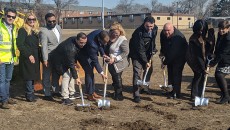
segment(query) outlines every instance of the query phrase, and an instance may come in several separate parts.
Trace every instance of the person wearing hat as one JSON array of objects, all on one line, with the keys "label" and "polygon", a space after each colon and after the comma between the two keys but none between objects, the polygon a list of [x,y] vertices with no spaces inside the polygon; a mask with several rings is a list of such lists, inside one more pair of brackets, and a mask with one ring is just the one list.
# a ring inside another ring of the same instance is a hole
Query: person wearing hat
[{"label": "person wearing hat", "polygon": [[[193,33],[190,38],[189,40],[189,44],[188,49],[186,56],[187,63],[193,71],[194,75],[192,82],[191,93],[191,100],[194,100],[195,96],[199,96],[200,98],[203,89],[204,75],[209,72],[206,72],[206,61],[207,55],[211,54],[214,46],[213,45],[215,41],[212,37],[214,37],[214,31],[210,31],[209,33],[212,32],[213,34],[208,36],[210,38],[206,38],[206,35],[208,31],[208,25],[206,21],[202,20],[197,20],[194,24],[193,29]],[[207,40],[210,39],[212,40]]]}]

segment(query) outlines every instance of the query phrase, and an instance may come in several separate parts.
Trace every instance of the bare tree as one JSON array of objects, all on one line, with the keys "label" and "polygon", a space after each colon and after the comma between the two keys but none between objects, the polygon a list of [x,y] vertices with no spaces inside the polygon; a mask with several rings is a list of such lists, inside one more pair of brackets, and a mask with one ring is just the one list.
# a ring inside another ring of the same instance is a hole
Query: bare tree
[{"label": "bare tree", "polygon": [[78,0],[53,0],[53,2],[54,2],[56,6],[56,10],[55,11],[57,18],[59,24],[60,22],[61,14],[61,10],[68,6],[68,5],[73,4],[78,5],[79,4]]},{"label": "bare tree", "polygon": [[206,4],[208,0],[181,0],[173,2],[173,6],[176,10],[173,11],[176,12],[182,13],[186,13],[190,14],[191,13],[195,15],[196,17],[201,18],[204,16],[205,6],[206,8],[205,4]]},{"label": "bare tree", "polygon": [[131,13],[133,2],[135,0],[120,0],[116,7],[115,8],[116,11],[122,13]]}]

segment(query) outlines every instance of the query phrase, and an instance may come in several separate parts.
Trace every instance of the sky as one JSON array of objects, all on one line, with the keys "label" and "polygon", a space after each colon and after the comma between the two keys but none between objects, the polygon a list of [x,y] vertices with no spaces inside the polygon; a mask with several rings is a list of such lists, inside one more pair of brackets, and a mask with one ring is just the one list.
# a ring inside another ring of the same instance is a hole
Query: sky
[{"label": "sky", "polygon": [[[101,7],[102,5],[102,0],[77,0],[79,1],[79,5],[82,6],[86,6]],[[109,8],[109,9],[113,8],[118,4],[120,0],[104,0],[104,7]],[[145,5],[149,5],[151,0],[134,0],[134,3],[137,3]],[[158,0],[158,2],[162,3],[164,5],[170,5],[171,3],[172,2],[176,0]]]}]

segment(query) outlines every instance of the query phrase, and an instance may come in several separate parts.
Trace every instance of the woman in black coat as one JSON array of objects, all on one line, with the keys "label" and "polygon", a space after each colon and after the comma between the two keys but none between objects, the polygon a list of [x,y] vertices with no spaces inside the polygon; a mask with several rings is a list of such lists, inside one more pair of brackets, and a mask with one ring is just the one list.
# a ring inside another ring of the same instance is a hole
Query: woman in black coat
[{"label": "woman in black coat", "polygon": [[194,100],[195,96],[199,96],[200,98],[203,88],[204,75],[207,73],[206,70],[206,56],[213,52],[208,52],[211,50],[213,50],[213,48],[211,48],[215,42],[214,39],[214,31],[212,35],[209,34],[209,38],[206,38],[206,36],[208,29],[208,25],[205,21],[201,20],[197,20],[194,24],[193,29],[193,33],[190,38],[189,41],[189,46],[187,52],[186,59],[188,64],[192,70],[194,74],[191,91],[191,100]]},{"label": "woman in black coat", "polygon": [[217,103],[221,104],[230,103],[230,97],[229,95],[227,82],[225,78],[226,75],[230,74],[230,32],[229,30],[230,26],[230,22],[226,20],[227,21],[223,21],[219,22],[218,26],[219,30],[216,46],[215,52],[215,56],[216,56],[213,62],[211,62],[211,66],[213,66],[216,64],[218,64],[216,68],[215,76],[217,83],[220,88],[221,92],[221,96],[218,102]]},{"label": "woman in black coat", "polygon": [[31,102],[36,101],[36,97],[34,95],[34,81],[39,79],[40,78],[40,74],[39,45],[39,40],[38,36],[39,30],[39,24],[36,17],[34,13],[28,13],[25,17],[25,22],[22,28],[20,28],[18,32],[17,45],[20,52],[19,63],[20,72],[23,79],[25,83],[26,91],[26,92],[25,96],[27,101]]}]

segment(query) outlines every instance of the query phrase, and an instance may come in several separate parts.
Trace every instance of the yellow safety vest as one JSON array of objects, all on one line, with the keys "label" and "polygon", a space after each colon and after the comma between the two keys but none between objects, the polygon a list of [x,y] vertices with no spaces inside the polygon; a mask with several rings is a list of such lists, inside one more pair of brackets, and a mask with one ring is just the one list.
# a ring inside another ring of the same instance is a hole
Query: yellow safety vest
[{"label": "yellow safety vest", "polygon": [[[16,45],[17,31],[16,27],[13,26],[13,31],[12,38],[13,36],[13,41],[12,43],[11,38],[7,28],[1,19],[0,24],[0,58],[1,62],[7,63],[12,62],[12,57],[13,59],[13,61],[17,63],[18,61],[18,59],[19,53]],[[11,50],[14,45],[14,50],[16,51],[12,52],[12,50]],[[14,58],[12,53],[14,53],[15,57]]]}]

